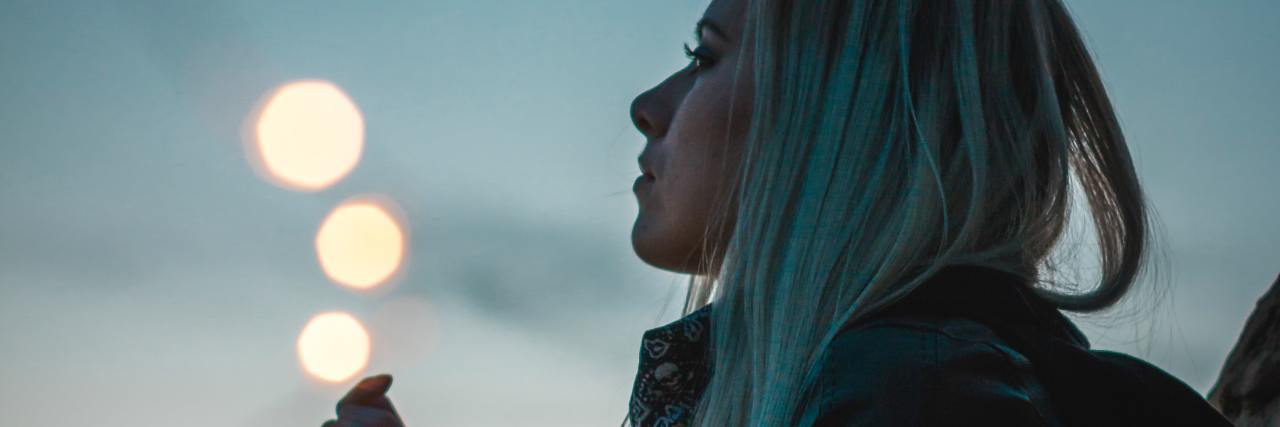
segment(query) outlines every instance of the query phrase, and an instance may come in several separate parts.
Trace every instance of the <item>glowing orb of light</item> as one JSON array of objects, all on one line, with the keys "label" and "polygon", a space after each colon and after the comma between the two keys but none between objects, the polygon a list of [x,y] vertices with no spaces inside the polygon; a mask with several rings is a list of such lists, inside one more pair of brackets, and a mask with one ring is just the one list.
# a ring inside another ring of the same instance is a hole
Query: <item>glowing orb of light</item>
[{"label": "glowing orb of light", "polygon": [[359,321],[349,314],[341,312],[326,312],[314,316],[304,327],[297,340],[297,350],[301,364],[306,372],[324,381],[338,383],[348,379],[365,369],[369,359],[371,346],[369,335]]},{"label": "glowing orb of light", "polygon": [[273,181],[286,188],[304,191],[317,191],[336,183],[354,169],[360,158],[364,142],[364,119],[354,102],[338,87],[330,82],[315,80],[305,80],[285,84],[275,91],[261,108],[254,129],[254,151],[258,165]]},{"label": "glowing orb of light", "polygon": [[316,234],[315,243],[318,260],[325,274],[336,283],[356,289],[369,289],[382,283],[396,273],[401,266],[405,251],[405,233],[400,223],[388,210],[385,204],[374,200],[354,199],[341,203],[325,219]]}]

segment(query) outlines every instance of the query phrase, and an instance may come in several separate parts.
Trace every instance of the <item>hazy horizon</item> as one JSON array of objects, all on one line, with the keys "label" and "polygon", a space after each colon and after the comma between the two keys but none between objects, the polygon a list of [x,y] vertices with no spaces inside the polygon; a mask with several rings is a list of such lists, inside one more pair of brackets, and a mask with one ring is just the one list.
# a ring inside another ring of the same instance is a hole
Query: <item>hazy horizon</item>
[{"label": "hazy horizon", "polygon": [[[647,267],[631,253],[628,237],[636,206],[630,188],[643,139],[628,120],[630,99],[685,63],[681,50],[705,1],[457,0],[352,2],[256,1],[182,2],[140,1],[0,1],[0,209],[0,339],[10,361],[0,367],[0,407],[13,425],[181,426],[318,425],[332,415],[333,404],[351,382],[326,386],[300,370],[294,343],[309,317],[328,310],[350,311],[374,336],[369,372],[395,374],[391,395],[409,425],[484,426],[519,418],[527,426],[618,424],[625,417],[642,331],[679,317],[686,278]],[[1256,299],[1280,272],[1280,206],[1276,107],[1280,3],[1257,0],[1225,2],[1067,0],[1101,69],[1155,212],[1165,226],[1171,293],[1158,307],[1135,298],[1112,315],[1078,320],[1097,346],[1141,355],[1204,393],[1210,386]],[[342,87],[364,114],[366,139],[361,161],[345,180],[311,194],[286,190],[262,180],[246,160],[241,137],[248,116],[271,89],[298,79],[324,79]],[[360,294],[332,284],[317,265],[312,241],[323,217],[342,200],[371,193],[391,198],[403,209],[409,234],[405,270],[385,289]]]}]

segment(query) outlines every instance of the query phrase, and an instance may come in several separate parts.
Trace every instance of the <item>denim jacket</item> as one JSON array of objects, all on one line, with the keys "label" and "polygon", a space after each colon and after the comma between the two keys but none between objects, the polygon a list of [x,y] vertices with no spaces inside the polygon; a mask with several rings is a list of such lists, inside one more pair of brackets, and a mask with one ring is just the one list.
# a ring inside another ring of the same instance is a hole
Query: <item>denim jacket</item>
[{"label": "denim jacket", "polygon": [[[1161,369],[1124,354],[1089,349],[1088,340],[1066,317],[1031,292],[1024,281],[1013,275],[978,266],[950,266],[940,271],[903,300],[842,330],[824,353],[814,402],[802,415],[803,424],[823,426],[1146,426],[1226,426],[1230,424],[1195,391]],[[712,371],[708,341],[712,303],[668,324],[644,332],[640,360],[630,402],[629,419],[634,426],[686,426]]]}]

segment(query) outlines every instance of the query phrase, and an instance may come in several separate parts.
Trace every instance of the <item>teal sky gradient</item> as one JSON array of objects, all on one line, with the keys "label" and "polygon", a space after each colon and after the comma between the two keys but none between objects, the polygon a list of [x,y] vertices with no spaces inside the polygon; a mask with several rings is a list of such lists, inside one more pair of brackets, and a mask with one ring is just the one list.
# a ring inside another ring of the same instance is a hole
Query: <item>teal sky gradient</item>
[{"label": "teal sky gradient", "polygon": [[[303,377],[294,354],[294,339],[310,315],[329,310],[348,310],[371,326],[376,346],[370,371],[396,374],[391,394],[410,425],[614,425],[624,418],[642,331],[678,317],[684,280],[646,266],[633,256],[627,238],[636,207],[630,189],[642,140],[626,116],[631,98],[685,63],[680,50],[706,3],[686,0],[144,1],[0,1],[0,348],[0,410],[11,425],[192,426],[320,425],[346,386],[322,386]],[[1069,0],[1119,112],[1141,175],[1167,233],[1170,297],[1144,317],[1118,315],[1080,320],[1097,345],[1142,355],[1203,391],[1210,385],[1255,299],[1280,271],[1279,123],[1277,119],[1280,3],[1271,1]],[[364,112],[368,131],[364,159],[349,177],[323,192],[307,194],[283,190],[259,179],[245,161],[240,138],[246,116],[275,85],[302,78],[327,79],[343,87]],[[382,293],[357,294],[330,284],[316,265],[311,244],[316,226],[338,201],[368,192],[392,197],[405,209],[411,230],[410,257],[404,278]],[[395,321],[386,310],[405,300],[426,302],[429,315]],[[1122,313],[1145,307],[1136,299]]]}]

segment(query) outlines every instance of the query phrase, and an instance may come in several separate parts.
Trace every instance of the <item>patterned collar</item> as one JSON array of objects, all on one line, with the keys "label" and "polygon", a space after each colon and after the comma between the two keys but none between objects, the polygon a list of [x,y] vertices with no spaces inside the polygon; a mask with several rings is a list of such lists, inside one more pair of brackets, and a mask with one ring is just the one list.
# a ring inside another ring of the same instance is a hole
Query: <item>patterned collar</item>
[{"label": "patterned collar", "polygon": [[639,368],[636,375],[629,407],[629,418],[633,426],[678,427],[685,426],[710,376],[708,345],[710,304],[670,323],[648,330],[643,334]]}]

